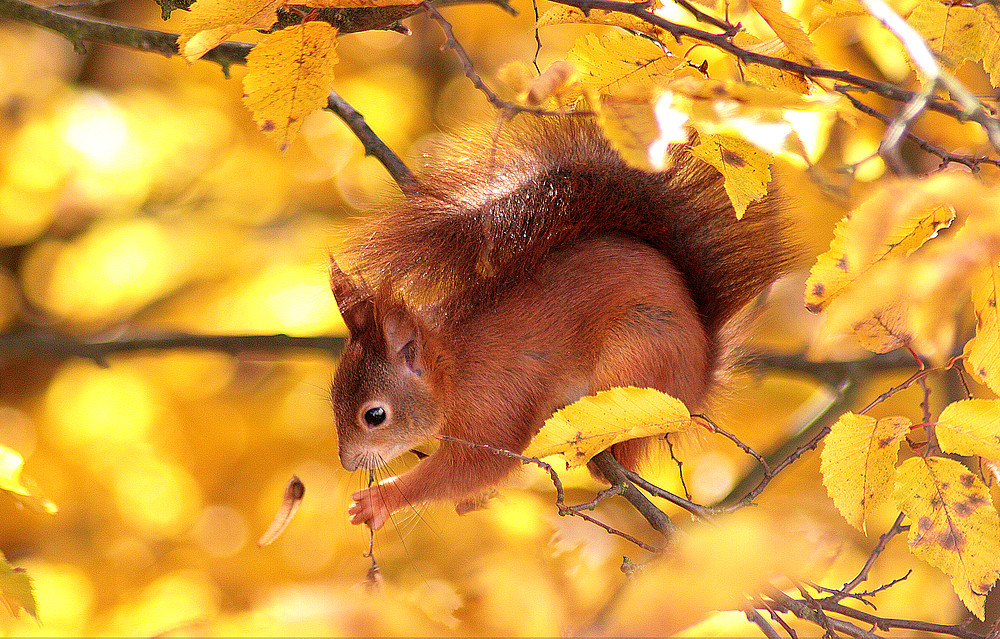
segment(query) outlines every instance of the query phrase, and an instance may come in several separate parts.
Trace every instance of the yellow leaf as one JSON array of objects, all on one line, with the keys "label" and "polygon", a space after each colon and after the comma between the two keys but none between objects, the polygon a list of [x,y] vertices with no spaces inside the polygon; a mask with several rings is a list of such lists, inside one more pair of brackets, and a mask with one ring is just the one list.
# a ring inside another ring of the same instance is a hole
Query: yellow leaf
[{"label": "yellow leaf", "polygon": [[[801,75],[789,71],[760,64],[747,63],[743,65],[743,74],[746,81],[767,88],[779,88],[793,91],[803,94],[808,93],[810,89],[810,83]],[[733,38],[733,43],[748,51],[759,54],[788,59],[788,47],[778,37],[763,41],[746,31],[742,31]]]},{"label": "yellow leaf", "polygon": [[55,514],[58,510],[55,504],[43,496],[37,489],[30,480],[22,477],[23,459],[19,453],[0,444],[0,491],[6,492],[22,503],[36,511],[51,514]]},{"label": "yellow leaf", "polygon": [[687,142],[689,133],[685,125],[688,121],[688,115],[674,106],[671,92],[665,92],[658,97],[651,97],[645,89],[635,92],[626,92],[604,98],[599,101],[599,121],[606,137],[627,163],[638,168],[653,171],[661,171],[668,168],[670,159],[669,149],[672,144]]},{"label": "yellow leaf", "polygon": [[709,135],[702,139],[699,144],[691,148],[692,154],[716,168],[724,177],[725,189],[735,209],[737,218],[742,218],[748,205],[764,197],[771,179],[770,168],[771,158],[744,140],[724,135]]},{"label": "yellow leaf", "polygon": [[785,12],[782,8],[780,0],[749,0],[749,3],[768,24],[779,38],[784,42],[797,61],[813,64],[819,62],[819,57],[813,44],[797,19]]},{"label": "yellow leaf", "polygon": [[890,259],[909,255],[951,223],[955,215],[950,207],[937,205],[928,208],[925,204],[919,181],[901,180],[881,190],[854,210],[835,227],[831,247],[817,259],[806,285],[805,303],[808,309],[815,313],[821,312],[829,302],[866,273],[873,265]]},{"label": "yellow leaf", "polygon": [[624,13],[593,9],[586,14],[581,10],[563,5],[559,5],[550,8],[540,16],[536,24],[537,27],[562,24],[596,24],[619,27],[633,32],[646,34],[658,40],[663,33],[663,30],[635,16]]},{"label": "yellow leaf", "polygon": [[902,417],[885,418],[877,420],[869,416],[846,413],[831,428],[830,434],[826,437],[821,455],[821,471],[824,485],[837,508],[849,523],[859,529],[864,530],[865,521],[875,508],[889,499],[892,493],[899,443],[909,431],[910,421]]},{"label": "yellow leaf", "polygon": [[986,595],[1000,575],[1000,519],[990,500],[989,491],[979,479],[958,461],[938,457],[915,457],[905,461],[898,470],[895,502],[911,521],[908,539],[909,548],[915,556],[940,569],[949,576],[960,599],[978,618],[983,619]]},{"label": "yellow leaf", "polygon": [[300,129],[304,117],[325,103],[333,78],[333,69],[338,60],[335,50],[337,30],[324,21],[311,21],[275,32],[252,50],[247,59],[248,72],[244,79],[245,103],[250,109],[261,130],[277,142],[284,151]]},{"label": "yellow leaf", "polygon": [[952,402],[941,412],[934,432],[943,451],[968,456],[977,456],[990,460],[1000,460],[1000,400],[971,399]]},{"label": "yellow leaf", "polygon": [[190,13],[185,14],[178,43],[182,54],[189,62],[196,60],[220,43],[232,36],[243,31],[269,28],[277,21],[277,8],[285,4],[285,0],[197,0],[191,7]]},{"label": "yellow leaf", "polygon": [[592,88],[601,94],[615,94],[634,86],[648,87],[668,80],[680,69],[689,69],[687,60],[664,51],[662,47],[647,39],[630,34],[616,31],[601,37],[588,33],[576,42],[568,55],[580,73],[580,82],[583,87]]},{"label": "yellow leaf", "polygon": [[875,353],[885,353],[909,344],[913,340],[914,336],[906,306],[902,304],[891,304],[873,312],[869,318],[855,325],[853,329],[863,347]]},{"label": "yellow leaf", "polygon": [[997,295],[1000,284],[1000,266],[993,265],[982,269],[975,277],[972,286],[972,298],[977,321],[975,336],[967,342],[963,355],[965,366],[969,372],[996,393],[1000,393],[1000,317],[997,310]]},{"label": "yellow leaf", "polygon": [[974,7],[961,6],[957,4],[943,3],[933,0],[923,0],[910,14],[908,21],[926,40],[931,50],[954,67],[965,61],[981,61],[994,86],[1000,81],[1000,20],[995,7],[987,3]]},{"label": "yellow leaf", "polygon": [[821,26],[831,19],[840,17],[868,15],[866,10],[862,4],[857,0],[820,0],[812,10],[809,22],[809,32],[812,33]]},{"label": "yellow leaf", "polygon": [[557,411],[545,423],[523,454],[532,457],[542,457],[557,454],[565,455],[568,468],[586,464],[595,455],[618,442],[643,437],[700,428],[681,401],[655,389],[627,387],[610,389],[581,399]]}]

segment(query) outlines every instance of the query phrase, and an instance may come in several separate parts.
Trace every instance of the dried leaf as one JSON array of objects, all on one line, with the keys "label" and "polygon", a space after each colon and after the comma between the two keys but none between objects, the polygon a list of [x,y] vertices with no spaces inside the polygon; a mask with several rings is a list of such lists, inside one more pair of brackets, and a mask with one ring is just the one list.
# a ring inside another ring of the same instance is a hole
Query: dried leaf
[{"label": "dried leaf", "polygon": [[333,70],[338,60],[336,53],[336,29],[323,21],[312,21],[279,30],[252,50],[247,59],[248,72],[244,79],[245,103],[251,110],[255,120],[263,132],[276,141],[284,151],[297,134],[306,115],[325,104],[333,78]]},{"label": "dried leaf", "polygon": [[952,402],[941,412],[934,432],[943,451],[968,456],[974,455],[989,460],[1000,460],[1000,400],[971,399]]},{"label": "dried leaf", "polygon": [[749,204],[766,196],[771,177],[770,170],[771,158],[767,155],[743,140],[724,135],[710,135],[703,138],[700,143],[691,149],[692,154],[716,168],[724,177],[725,189],[735,209],[737,218],[742,218]]},{"label": "dried leaf", "polygon": [[298,509],[304,497],[305,488],[303,482],[294,474],[287,484],[283,495],[282,502],[271,523],[267,530],[258,541],[258,547],[265,547],[274,542],[284,531]]},{"label": "dried leaf", "polygon": [[978,478],[959,462],[941,457],[917,457],[906,460],[898,469],[895,499],[898,507],[911,520],[908,543],[913,554],[941,570],[950,577],[956,592],[966,607],[982,621],[986,596],[1000,575],[1000,519],[991,501],[987,488]]},{"label": "dried leaf", "polygon": [[826,437],[821,455],[821,471],[824,484],[838,509],[848,522],[860,530],[864,530],[865,521],[875,508],[889,499],[892,494],[899,444],[909,431],[912,422],[902,417],[891,417],[877,420],[869,416],[846,413],[831,428],[830,434]]},{"label": "dried leaf", "polygon": [[586,464],[595,455],[617,442],[648,436],[691,430],[699,427],[681,401],[655,389],[627,387],[607,390],[583,398],[559,410],[548,419],[523,455],[542,457],[557,454],[565,455],[568,468]]}]

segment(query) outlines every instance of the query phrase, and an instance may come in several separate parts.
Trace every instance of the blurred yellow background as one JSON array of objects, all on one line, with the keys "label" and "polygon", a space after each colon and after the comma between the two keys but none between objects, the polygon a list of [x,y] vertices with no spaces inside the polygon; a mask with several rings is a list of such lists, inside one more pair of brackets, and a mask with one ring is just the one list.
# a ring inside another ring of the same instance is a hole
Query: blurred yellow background
[{"label": "blurred yellow background", "polygon": [[[40,621],[0,613],[0,633],[22,636],[554,635],[587,631],[656,634],[682,630],[731,600],[700,597],[709,590],[727,590],[733,563],[742,555],[785,552],[772,528],[817,541],[822,557],[807,557],[831,587],[848,581],[863,564],[872,543],[846,527],[818,482],[818,456],[808,457],[771,487],[758,510],[732,528],[731,544],[704,570],[664,574],[620,595],[622,555],[644,562],[649,555],[584,522],[556,516],[552,486],[537,468],[519,475],[491,509],[459,517],[444,505],[400,515],[376,536],[375,552],[387,584],[380,595],[366,590],[368,531],[347,524],[348,495],[367,479],[339,468],[328,391],[336,359],[317,350],[238,355],[175,350],[108,357],[107,368],[85,359],[0,354],[0,443],[25,457],[25,472],[60,509],[55,515],[32,512],[0,494],[0,551],[36,582]],[[217,66],[91,43],[82,57],[62,38],[39,28],[0,22],[0,330],[34,327],[88,338],[162,329],[210,334],[343,335],[344,328],[326,284],[326,265],[351,218],[396,194],[390,177],[332,113],[314,112],[284,155],[259,133],[242,103],[241,67],[226,80]],[[442,45],[438,27],[421,16],[408,21],[412,36],[375,31],[342,36],[334,89],[363,114],[372,128],[412,166],[441,132],[496,117]],[[716,419],[762,449],[785,436],[796,410],[820,392],[809,380],[744,377]],[[532,5],[517,1],[517,19],[488,4],[447,8],[457,35],[488,82],[505,61],[531,59],[535,47]],[[895,544],[872,573],[873,584],[887,582],[913,567],[915,575],[883,597],[879,613],[951,623],[960,610],[946,580]],[[694,498],[710,501],[724,494],[751,461],[729,444],[712,441],[685,466]],[[271,548],[257,548],[292,473],[306,484],[304,504],[283,536]],[[107,19],[174,32],[176,16],[164,24],[155,3],[122,0],[98,10]],[[560,57],[583,31],[579,26],[545,29],[540,65]],[[819,248],[845,206],[816,198],[810,247]],[[655,542],[639,515],[612,500],[600,512],[610,523]],[[879,129],[862,127],[843,148],[844,157],[860,158],[877,148]],[[588,501],[596,484],[582,471],[564,475],[572,500]],[[722,635],[746,634],[746,620],[712,616]],[[802,334],[766,335],[760,341],[797,349],[807,338]],[[799,289],[790,284],[777,300],[801,307]],[[657,477],[668,489],[682,490],[670,465]],[[746,569],[749,580],[781,567],[766,562]],[[871,528],[888,528],[896,514],[888,510]],[[794,189],[816,189],[800,176],[789,176]],[[900,402],[903,413],[918,404],[913,395]],[[710,536],[694,547],[720,548]]]}]

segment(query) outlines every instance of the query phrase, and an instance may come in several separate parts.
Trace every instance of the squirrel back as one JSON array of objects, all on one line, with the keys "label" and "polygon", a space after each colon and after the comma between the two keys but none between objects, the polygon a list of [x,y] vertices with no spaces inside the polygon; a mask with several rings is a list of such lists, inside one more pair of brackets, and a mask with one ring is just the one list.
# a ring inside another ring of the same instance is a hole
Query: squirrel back
[{"label": "squirrel back", "polygon": [[[627,166],[591,120],[567,117],[509,122],[497,138],[477,138],[447,149],[446,160],[431,164],[401,202],[364,225],[352,252],[355,265],[350,276],[333,263],[331,285],[350,334],[332,386],[341,461],[347,470],[375,469],[431,437],[446,436],[438,450],[405,474],[355,493],[349,512],[353,521],[379,528],[396,509],[435,499],[455,499],[463,511],[476,494],[498,482],[519,463],[496,450],[522,452],[550,413],[584,395],[617,386],[653,387],[679,398],[693,409],[700,408],[726,358],[728,322],[790,265],[791,255],[773,193],[750,207],[738,221],[718,171],[694,157],[686,144],[674,148],[670,169],[654,174]],[[644,439],[615,443],[612,455],[633,470],[643,455]]]},{"label": "squirrel back", "polygon": [[627,165],[591,119],[579,117],[520,119],[506,124],[496,140],[487,136],[465,140],[449,148],[406,194],[406,199],[365,229],[354,251],[359,271],[369,282],[387,279],[418,301],[447,297],[457,300],[481,297],[484,290],[499,290],[510,280],[534,272],[548,254],[587,237],[619,232],[631,235],[661,251],[679,269],[708,334],[715,337],[725,324],[790,266],[793,251],[784,239],[786,229],[773,193],[750,205],[742,219],[737,219],[718,170],[691,155],[689,145],[672,146],[670,168],[655,174]]}]

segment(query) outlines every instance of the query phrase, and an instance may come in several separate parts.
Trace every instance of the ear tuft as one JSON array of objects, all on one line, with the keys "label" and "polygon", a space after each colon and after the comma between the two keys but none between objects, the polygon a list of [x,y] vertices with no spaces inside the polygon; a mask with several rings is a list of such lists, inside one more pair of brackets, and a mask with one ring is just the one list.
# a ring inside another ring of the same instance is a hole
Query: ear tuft
[{"label": "ear tuft", "polygon": [[361,279],[358,283],[341,269],[331,256],[330,282],[332,291],[341,314],[350,332],[356,333],[373,318],[373,293]]}]

